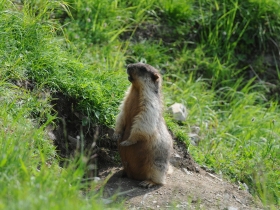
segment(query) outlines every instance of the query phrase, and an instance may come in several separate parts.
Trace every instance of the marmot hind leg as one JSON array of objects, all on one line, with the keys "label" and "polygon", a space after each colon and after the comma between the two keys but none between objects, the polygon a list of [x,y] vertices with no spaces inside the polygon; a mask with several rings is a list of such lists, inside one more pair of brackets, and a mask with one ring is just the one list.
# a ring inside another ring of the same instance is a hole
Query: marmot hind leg
[{"label": "marmot hind leg", "polygon": [[166,177],[165,174],[164,175],[160,177],[155,177],[158,179],[156,180],[153,179],[149,180],[145,180],[139,183],[139,186],[146,188],[150,188],[155,186],[158,185],[162,185],[166,184],[165,177]]},{"label": "marmot hind leg", "polygon": [[145,180],[139,183],[140,186],[143,187],[148,188],[158,185],[162,185],[166,184],[166,178],[167,170],[160,170],[156,167],[152,169],[150,179]]}]

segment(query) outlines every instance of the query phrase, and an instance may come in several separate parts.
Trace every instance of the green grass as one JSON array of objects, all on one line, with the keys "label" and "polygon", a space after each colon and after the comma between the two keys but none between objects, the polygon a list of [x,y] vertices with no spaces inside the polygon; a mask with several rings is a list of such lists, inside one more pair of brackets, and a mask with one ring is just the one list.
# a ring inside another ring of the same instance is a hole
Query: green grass
[{"label": "green grass", "polygon": [[[68,97],[72,97],[77,100],[80,111],[91,116],[92,122],[112,123],[117,110],[116,105],[125,88],[126,80],[121,78],[124,73],[119,70],[121,65],[112,60],[101,64],[100,60],[85,65],[65,47],[66,42],[57,36],[55,32],[58,26],[56,22],[48,19],[48,15],[54,10],[48,8],[52,2],[46,2],[48,7],[39,11],[33,11],[29,6],[19,7],[5,0],[5,7],[1,6],[0,16],[1,22],[0,65],[0,92],[1,99],[0,124],[1,129],[0,146],[1,151],[0,164],[1,177],[0,182],[1,190],[0,209],[98,209],[104,208],[94,183],[89,184],[82,182],[86,169],[86,165],[83,161],[83,156],[67,161],[69,166],[62,168],[59,165],[60,158],[57,156],[56,149],[47,134],[46,127],[54,122],[55,116],[50,101],[54,100],[51,95],[61,92]],[[114,78],[120,78],[113,85],[110,78],[112,74]],[[117,59],[119,54],[118,50],[110,51]],[[119,90],[114,95],[112,90]],[[103,59],[101,53],[99,59]]]},{"label": "green grass", "polygon": [[116,46],[114,50],[101,49],[97,47],[94,50],[96,54],[95,59],[88,64],[84,64],[73,54],[65,50],[64,44],[64,40],[58,39],[52,31],[56,30],[56,23],[46,22],[40,19],[30,19],[29,14],[24,14],[13,11],[8,12],[3,11],[0,18],[3,22],[0,37],[5,42],[1,42],[1,49],[5,49],[2,54],[3,68],[2,74],[10,80],[22,80],[27,79],[39,86],[47,87],[52,92],[60,92],[70,97],[75,98],[78,102],[78,108],[83,114],[92,116],[92,121],[111,125],[116,114],[116,107],[118,103],[128,82],[124,79],[123,63],[124,57],[120,52],[122,46]]},{"label": "green grass", "polygon": [[97,202],[96,195],[93,194],[83,195],[81,188],[90,187],[82,183],[85,165],[82,161],[77,161],[77,165],[71,164],[65,168],[61,168],[58,163],[58,158],[56,154],[54,146],[44,130],[47,124],[49,124],[55,117],[48,115],[45,123],[39,126],[37,122],[30,118],[32,112],[37,110],[37,108],[41,106],[37,103],[45,104],[38,96],[16,86],[5,82],[1,82],[0,94],[1,98],[0,104],[1,108],[0,113],[0,126],[1,130],[0,137],[0,170],[1,174],[0,183],[1,190],[0,195],[0,209],[78,209],[97,209],[104,208],[101,203]]},{"label": "green grass", "polygon": [[[23,4],[2,0],[0,4],[0,72],[0,124],[1,130],[0,151],[0,195],[0,209],[26,209],[51,208],[88,209],[101,208],[100,197],[95,191],[95,186],[86,186],[81,182],[86,166],[78,155],[69,167],[59,168],[59,158],[52,143],[46,133],[46,127],[55,123],[56,115],[51,103],[57,93],[62,93],[66,98],[73,99],[77,104],[76,111],[88,117],[89,123],[113,126],[118,106],[129,84],[126,78],[125,69],[126,64],[139,61],[146,62],[162,70],[164,74],[164,91],[166,107],[178,101],[188,106],[188,121],[177,124],[167,113],[165,117],[168,125],[179,139],[187,142],[188,148],[196,161],[211,168],[233,181],[245,182],[254,196],[258,196],[264,204],[272,208],[279,206],[280,191],[279,174],[280,169],[279,114],[279,59],[278,55],[280,39],[280,5],[278,0],[248,0],[244,1],[230,0],[202,0],[198,1],[168,0],[153,1],[139,0],[135,1],[101,0],[40,1],[28,0]],[[195,147],[189,143],[188,134],[193,126],[199,126],[201,139],[199,146]],[[88,191],[85,196],[83,189],[87,187]]]}]

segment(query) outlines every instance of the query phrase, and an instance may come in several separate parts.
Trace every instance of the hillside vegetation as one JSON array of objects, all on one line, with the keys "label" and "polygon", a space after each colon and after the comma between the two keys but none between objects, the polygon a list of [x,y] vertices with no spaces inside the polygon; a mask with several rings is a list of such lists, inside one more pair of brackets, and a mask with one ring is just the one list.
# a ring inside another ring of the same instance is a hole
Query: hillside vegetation
[{"label": "hillside vegetation", "polygon": [[[276,0],[195,0],[70,0],[66,1],[36,0],[0,0],[0,6],[0,158],[0,209],[101,209],[104,204],[96,190],[98,186],[91,182],[86,184],[84,177],[87,166],[83,151],[79,152],[74,158],[63,160],[68,163],[61,168],[59,153],[47,132],[50,126],[56,127],[58,111],[53,108],[59,94],[77,104],[73,109],[86,117],[81,120],[81,126],[101,125],[113,127],[120,103],[129,84],[124,67],[131,62],[146,62],[161,70],[164,77],[164,91],[166,107],[176,102],[184,103],[188,109],[188,117],[185,123],[175,122],[167,113],[165,116],[168,126],[179,139],[187,143],[188,149],[198,163],[211,169],[236,183],[246,183],[251,193],[262,201],[268,208],[275,209],[280,206],[280,134],[279,85],[280,2]],[[191,145],[188,135],[194,126],[199,126],[201,140],[198,146]],[[112,204],[112,208],[120,208],[116,204]]]}]

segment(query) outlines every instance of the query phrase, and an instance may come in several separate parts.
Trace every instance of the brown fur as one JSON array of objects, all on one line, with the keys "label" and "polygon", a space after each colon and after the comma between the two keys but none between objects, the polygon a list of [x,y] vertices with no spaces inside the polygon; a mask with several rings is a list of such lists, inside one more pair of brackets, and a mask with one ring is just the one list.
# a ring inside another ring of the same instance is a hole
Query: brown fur
[{"label": "brown fur", "polygon": [[167,172],[170,171],[169,161],[172,150],[172,139],[166,127],[165,122],[162,116],[162,103],[161,86],[162,80],[161,76],[157,70],[148,64],[137,63],[129,65],[127,69],[128,77],[132,84],[127,93],[120,108],[120,112],[117,118],[116,126],[114,135],[114,139],[118,140],[118,147],[124,169],[124,173],[130,178],[144,181],[139,184],[145,187],[150,187],[156,184],[165,184],[165,180]]}]

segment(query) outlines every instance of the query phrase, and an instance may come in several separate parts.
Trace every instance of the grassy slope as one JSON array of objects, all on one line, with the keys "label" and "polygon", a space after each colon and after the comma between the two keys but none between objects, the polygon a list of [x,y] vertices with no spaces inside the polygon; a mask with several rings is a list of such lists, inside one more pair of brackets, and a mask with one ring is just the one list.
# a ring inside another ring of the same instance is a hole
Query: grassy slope
[{"label": "grassy slope", "polygon": [[[0,184],[1,189],[0,196],[0,209],[102,209],[103,204],[97,200],[98,194],[91,192],[86,195],[80,190],[84,188],[95,189],[94,183],[87,185],[82,183],[85,167],[82,157],[77,159],[76,164],[72,163],[67,167],[62,169],[59,165],[54,146],[44,130],[55,119],[50,102],[51,98],[50,94],[57,92],[62,92],[81,101],[80,106],[100,107],[107,103],[111,97],[111,107],[116,101],[113,96],[107,92],[100,91],[103,86],[111,82],[102,79],[103,75],[102,69],[108,69],[110,64],[100,64],[95,66],[95,74],[91,68],[87,68],[63,47],[64,43],[54,37],[55,24],[47,20],[52,6],[48,1],[50,8],[42,17],[43,10],[36,16],[29,6],[23,7],[6,2],[1,3],[0,20],[1,40],[0,47],[1,51],[0,92],[1,99],[0,124],[1,130],[0,145],[0,169],[1,173]],[[112,121],[112,114],[108,113],[106,117],[100,119],[104,124],[107,119]],[[119,72],[107,72],[108,76],[114,74],[118,79]],[[108,91],[112,88],[117,89],[114,84],[110,84]],[[84,103],[81,99],[88,99]],[[97,116],[98,112],[93,114]]]},{"label": "grassy slope", "polygon": [[[131,62],[145,61],[166,71],[164,91],[167,105],[177,102],[185,103],[189,110],[188,121],[179,125],[166,115],[169,127],[183,140],[189,141],[187,134],[193,125],[200,126],[202,141],[198,148],[189,144],[189,149],[197,161],[235,180],[239,180],[248,184],[253,192],[260,197],[265,204],[279,204],[279,169],[280,165],[279,142],[279,108],[276,101],[267,100],[265,92],[268,88],[250,76],[247,60],[252,59],[250,64],[263,79],[270,79],[263,72],[267,67],[261,62],[263,53],[271,46],[271,41],[278,42],[280,13],[278,1],[270,0],[265,4],[261,1],[247,1],[241,4],[236,1],[203,1],[186,3],[182,0],[172,1],[167,0],[155,1],[102,1],[70,0],[71,7],[51,1],[31,1],[23,7],[2,0],[0,17],[1,23],[0,43],[1,93],[1,149],[0,171],[4,173],[0,182],[1,190],[0,208],[13,204],[12,208],[60,207],[64,205],[74,209],[78,206],[82,208],[93,208],[97,206],[94,196],[84,200],[79,190],[83,187],[79,181],[83,174],[83,163],[78,161],[78,167],[62,169],[58,167],[54,149],[44,131],[46,126],[52,119],[49,94],[60,92],[79,101],[78,109],[94,121],[102,124],[113,125],[118,105],[128,84],[124,71],[125,64]],[[32,85],[32,91],[25,90],[26,80]],[[65,25],[62,38],[61,23]],[[72,16],[68,16],[70,7]]]},{"label": "grassy slope", "polygon": [[102,204],[98,204],[92,195],[88,200],[81,194],[80,189],[85,186],[80,182],[84,172],[83,164],[78,164],[76,168],[71,167],[63,169],[59,167],[54,147],[44,131],[45,126],[54,118],[48,115],[45,123],[39,127],[37,122],[28,117],[32,111],[38,111],[37,108],[47,109],[46,104],[43,99],[27,91],[9,83],[1,82],[1,86],[0,93],[1,97],[0,126],[1,130],[0,143],[0,169],[1,173],[0,184],[1,189],[0,196],[0,209],[78,209],[98,209],[102,208]]}]

